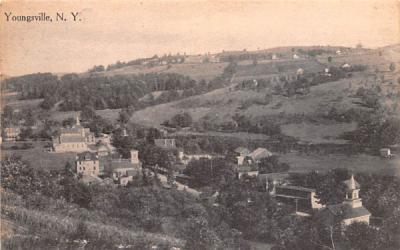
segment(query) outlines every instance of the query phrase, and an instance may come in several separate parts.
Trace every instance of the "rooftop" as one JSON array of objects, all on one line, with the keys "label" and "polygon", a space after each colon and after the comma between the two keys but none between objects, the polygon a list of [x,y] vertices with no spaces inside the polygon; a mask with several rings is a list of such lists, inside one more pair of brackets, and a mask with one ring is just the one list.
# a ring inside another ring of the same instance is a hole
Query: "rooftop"
[{"label": "rooftop", "polygon": [[250,157],[254,160],[258,160],[272,156],[272,153],[266,149],[264,148],[258,148],[249,154],[247,155]]},{"label": "rooftop", "polygon": [[239,153],[244,155],[248,155],[250,152],[250,150],[244,147],[239,147],[235,149],[234,152]]},{"label": "rooftop", "polygon": [[282,186],[277,186],[276,188],[286,189],[295,190],[309,192],[316,192],[316,190],[311,188],[307,188],[299,186],[292,186],[288,185],[284,185]]},{"label": "rooftop", "polygon": [[350,205],[346,204],[337,204],[333,205],[328,205],[327,207],[328,211],[332,213],[335,216],[339,216],[345,219],[355,218],[368,215],[372,215],[371,214],[365,207],[361,206],[362,207],[352,208]]},{"label": "rooftop", "polygon": [[98,157],[96,153],[92,153],[92,152],[87,151],[82,153],[77,154],[77,160],[80,161],[91,161],[98,160]]},{"label": "rooftop", "polygon": [[346,186],[348,190],[350,190],[359,189],[360,187],[359,183],[356,181],[355,180],[353,175],[352,174],[350,179],[343,182]]}]

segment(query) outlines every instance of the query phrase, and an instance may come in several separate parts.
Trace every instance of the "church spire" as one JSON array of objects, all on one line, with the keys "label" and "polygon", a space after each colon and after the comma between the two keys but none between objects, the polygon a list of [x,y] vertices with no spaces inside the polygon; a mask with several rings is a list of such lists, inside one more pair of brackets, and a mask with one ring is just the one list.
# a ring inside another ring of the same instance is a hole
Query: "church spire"
[{"label": "church spire", "polygon": [[352,173],[350,180],[349,179],[349,184],[348,188],[351,190],[355,190],[356,189],[356,185],[354,177],[354,176]]}]

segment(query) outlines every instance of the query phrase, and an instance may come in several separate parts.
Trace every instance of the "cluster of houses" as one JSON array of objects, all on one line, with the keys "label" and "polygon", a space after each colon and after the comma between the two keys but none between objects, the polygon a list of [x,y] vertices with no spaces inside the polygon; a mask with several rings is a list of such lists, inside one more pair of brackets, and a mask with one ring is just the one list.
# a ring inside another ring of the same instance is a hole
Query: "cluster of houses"
[{"label": "cluster of houses", "polygon": [[315,212],[323,214],[327,224],[331,224],[338,222],[343,226],[347,226],[354,222],[363,222],[369,225],[371,214],[362,204],[362,200],[359,196],[360,187],[359,183],[355,180],[352,174],[349,180],[343,181],[346,188],[346,195],[344,201],[338,204],[324,205],[321,204],[315,189],[292,185],[287,181],[288,173],[259,174],[257,165],[261,160],[272,156],[273,154],[265,148],[257,148],[253,152],[244,147],[239,147],[235,150],[237,161],[237,172],[238,178],[242,178],[244,175],[256,177],[266,185],[266,189],[277,201],[288,204],[292,204],[295,208],[295,214],[303,216],[309,216]]},{"label": "cluster of houses", "polygon": [[[236,157],[236,166],[235,170],[239,179],[246,175],[255,177],[265,183],[267,191],[280,202],[294,204],[297,215],[307,216],[316,211],[323,213],[328,223],[340,221],[343,226],[356,222],[363,222],[369,224],[371,213],[362,205],[362,201],[359,196],[360,186],[352,175],[350,179],[345,181],[346,188],[346,197],[342,203],[325,206],[319,203],[315,189],[291,185],[287,180],[288,173],[280,173],[260,174],[258,166],[262,160],[274,155],[268,149],[259,147],[252,151],[244,147],[239,147],[234,150]],[[129,159],[122,158],[111,144],[111,136],[103,134],[99,137],[95,137],[94,133],[81,125],[77,116],[75,125],[69,128],[62,128],[59,134],[53,137],[53,151],[57,153],[76,152],[75,165],[75,170],[83,182],[89,184],[97,182],[113,183],[124,186],[141,178],[142,167],[137,150],[131,149]],[[172,138],[154,139],[154,144],[159,148],[177,150],[177,160],[185,167],[191,160],[210,159],[216,156],[208,154],[189,154],[177,148],[176,140]],[[13,138],[17,138],[17,131],[5,130]],[[380,151],[382,156],[392,154],[385,149]]]},{"label": "cluster of houses", "polygon": [[136,178],[140,178],[142,167],[138,157],[138,150],[130,150],[130,159],[124,159],[119,155],[111,144],[111,136],[104,134],[96,138],[93,132],[91,132],[89,128],[85,128],[81,125],[78,117],[77,116],[75,125],[69,128],[62,128],[59,135],[52,137],[52,148],[55,153],[59,153],[72,152],[77,153],[75,161],[75,169],[77,174],[81,175],[83,183],[89,183],[107,181],[112,182],[124,186],[131,182]]}]

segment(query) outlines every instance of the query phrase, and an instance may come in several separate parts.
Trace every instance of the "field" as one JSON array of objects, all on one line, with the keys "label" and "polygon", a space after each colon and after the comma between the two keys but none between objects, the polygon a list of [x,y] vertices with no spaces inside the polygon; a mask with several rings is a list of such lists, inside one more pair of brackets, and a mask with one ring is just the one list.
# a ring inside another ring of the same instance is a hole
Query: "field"
[{"label": "field", "polygon": [[63,168],[68,161],[74,166],[75,158],[75,153],[58,153],[46,152],[44,146],[50,142],[37,141],[35,142],[14,142],[16,143],[8,142],[4,142],[1,146],[7,148],[13,145],[28,143],[32,143],[34,147],[31,149],[21,150],[17,150],[1,149],[1,157],[3,160],[6,155],[12,155],[21,156],[23,161],[28,162],[31,167],[39,169],[44,169],[59,170]]},{"label": "field", "polygon": [[221,62],[223,63],[207,63],[191,64],[187,63],[177,64],[172,64],[169,66],[165,65],[150,67],[142,65],[127,66],[122,68],[109,71],[102,72],[96,74],[109,76],[116,75],[137,74],[156,73],[176,73],[188,76],[193,79],[199,81],[203,79],[206,80],[210,80],[221,74],[228,63]]},{"label": "field", "polygon": [[[52,111],[50,114],[50,119],[61,122],[66,119],[76,117],[81,112],[77,111]],[[114,122],[118,119],[119,115],[120,109],[106,109],[102,110],[96,110],[96,113],[103,118],[109,120],[109,121]]]},{"label": "field", "polygon": [[353,122],[353,123],[314,124],[305,123],[293,124],[282,125],[281,128],[283,133],[294,138],[298,139],[302,142],[308,142],[316,144],[323,143],[327,143],[344,144],[348,141],[341,139],[336,139],[345,132],[352,131],[357,128],[357,124]]},{"label": "field", "polygon": [[293,117],[300,114],[313,119],[327,114],[333,106],[339,111],[344,111],[351,108],[360,109],[365,109],[358,104],[359,99],[353,97],[358,87],[365,86],[365,77],[356,74],[353,78],[349,78],[334,82],[331,82],[312,87],[310,93],[306,95],[298,96],[286,97],[278,95],[273,95],[273,101],[267,105],[262,104],[265,96],[269,89],[264,89],[259,91],[249,90],[233,90],[233,86],[220,89],[201,95],[174,102],[154,106],[135,112],[131,119],[132,122],[150,126],[158,126],[164,121],[171,118],[175,114],[185,111],[190,113],[195,121],[206,118],[216,123],[220,123],[230,121],[232,116],[236,113],[250,117],[255,121],[262,119],[264,117],[276,117],[277,122],[281,124],[283,133],[287,135],[297,137],[301,140],[316,142],[344,143],[344,141],[336,138],[344,132],[350,131],[356,128],[356,124],[337,123],[316,121],[312,124],[303,124],[303,121]]},{"label": "field", "polygon": [[244,76],[249,76],[257,78],[261,75],[270,75],[283,73],[284,74],[295,74],[300,67],[306,71],[315,72],[320,72],[324,70],[324,66],[315,60],[303,59],[298,60],[291,59],[287,60],[273,60],[257,64],[257,65],[250,64],[244,65],[239,65],[237,69],[237,77]]},{"label": "field", "polygon": [[289,172],[307,172],[315,170],[318,171],[325,171],[336,168],[343,168],[351,170],[355,172],[373,173],[397,176],[400,176],[400,156],[398,155],[394,158],[390,159],[382,158],[378,156],[373,156],[364,154],[354,155],[331,154],[327,155],[309,154],[310,155],[303,154],[301,155],[297,153],[289,153],[280,156],[280,159],[284,162],[288,163],[291,167]]}]

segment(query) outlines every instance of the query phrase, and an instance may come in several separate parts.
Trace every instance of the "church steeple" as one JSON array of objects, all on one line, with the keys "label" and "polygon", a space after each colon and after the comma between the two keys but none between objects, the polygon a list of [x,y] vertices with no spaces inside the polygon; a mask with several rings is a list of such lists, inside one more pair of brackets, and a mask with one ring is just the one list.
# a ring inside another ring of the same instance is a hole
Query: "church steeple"
[{"label": "church steeple", "polygon": [[359,196],[360,186],[356,180],[355,182],[354,175],[352,174],[350,179],[343,182],[346,186],[346,197],[344,203],[347,204],[351,205],[353,208],[360,207],[362,206],[362,202],[360,197]]}]

